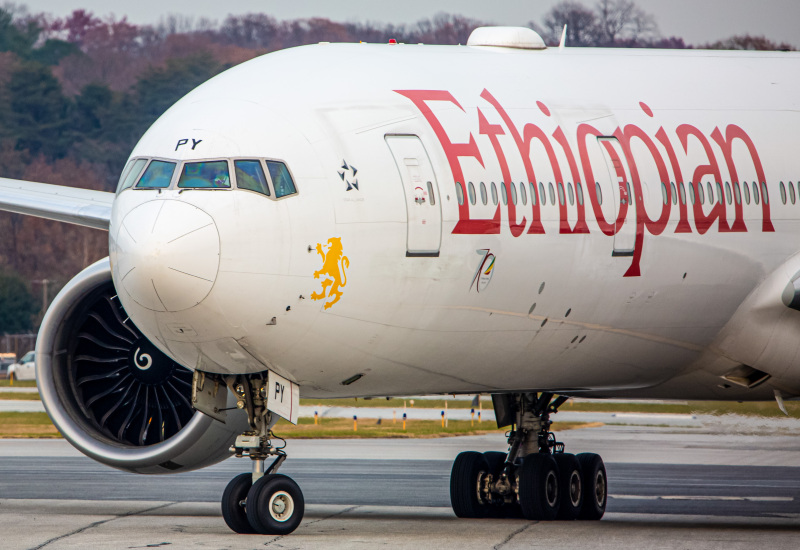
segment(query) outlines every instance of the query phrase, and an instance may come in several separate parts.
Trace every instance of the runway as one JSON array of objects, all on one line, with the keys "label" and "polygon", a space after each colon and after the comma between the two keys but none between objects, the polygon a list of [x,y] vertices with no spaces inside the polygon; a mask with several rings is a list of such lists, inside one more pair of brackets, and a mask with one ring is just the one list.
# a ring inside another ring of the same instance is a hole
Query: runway
[{"label": "runway", "polygon": [[696,548],[794,547],[800,531],[800,460],[800,443],[795,437],[726,435],[688,430],[605,426],[562,433],[570,452],[593,450],[603,455],[607,465],[611,499],[603,522],[536,523],[519,520],[458,520],[449,509],[448,483],[452,458],[461,450],[496,450],[504,447],[501,435],[426,440],[291,440],[288,459],[281,471],[299,482],[309,507],[305,519],[296,533],[284,538],[230,535],[219,513],[218,500],[228,480],[248,467],[247,460],[231,460],[198,472],[156,477],[128,474],[103,467],[69,449],[63,441],[0,441],[0,524],[5,526],[2,548],[161,547],[255,548],[266,545],[285,548],[372,548],[389,544],[392,548],[515,548],[543,546],[550,548],[666,548],[690,546]]}]

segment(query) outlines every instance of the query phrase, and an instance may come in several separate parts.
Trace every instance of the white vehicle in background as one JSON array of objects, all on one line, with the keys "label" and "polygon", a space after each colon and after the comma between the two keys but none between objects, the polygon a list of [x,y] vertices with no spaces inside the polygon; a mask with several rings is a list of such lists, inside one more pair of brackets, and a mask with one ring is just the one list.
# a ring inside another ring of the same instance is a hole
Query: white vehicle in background
[{"label": "white vehicle in background", "polygon": [[15,380],[36,380],[35,365],[35,351],[29,351],[17,362],[8,367],[8,378]]}]

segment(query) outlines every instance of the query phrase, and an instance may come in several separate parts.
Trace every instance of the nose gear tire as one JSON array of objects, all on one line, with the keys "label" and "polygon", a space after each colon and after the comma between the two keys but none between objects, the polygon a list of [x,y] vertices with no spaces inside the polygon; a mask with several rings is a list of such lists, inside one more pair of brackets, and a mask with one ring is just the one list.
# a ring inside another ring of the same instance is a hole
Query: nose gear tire
[{"label": "nose gear tire", "polygon": [[248,473],[244,473],[235,477],[228,485],[223,493],[222,500],[222,514],[226,524],[236,533],[245,534],[254,534],[258,532],[251,525],[247,517],[246,509],[241,503],[246,500],[249,491],[252,486],[252,474]]},{"label": "nose gear tire", "polygon": [[259,534],[276,535],[288,535],[298,527],[304,514],[304,498],[299,486],[289,477],[279,474],[269,474],[262,477],[252,485],[247,496],[246,514],[250,524]]}]

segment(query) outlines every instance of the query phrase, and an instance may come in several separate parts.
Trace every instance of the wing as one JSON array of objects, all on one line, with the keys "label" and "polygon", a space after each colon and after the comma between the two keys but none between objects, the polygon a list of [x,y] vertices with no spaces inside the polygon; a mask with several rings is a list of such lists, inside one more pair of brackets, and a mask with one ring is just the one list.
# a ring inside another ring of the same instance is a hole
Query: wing
[{"label": "wing", "polygon": [[0,178],[0,210],[29,215],[100,229],[108,230],[112,205],[115,196],[113,193],[40,183]]}]

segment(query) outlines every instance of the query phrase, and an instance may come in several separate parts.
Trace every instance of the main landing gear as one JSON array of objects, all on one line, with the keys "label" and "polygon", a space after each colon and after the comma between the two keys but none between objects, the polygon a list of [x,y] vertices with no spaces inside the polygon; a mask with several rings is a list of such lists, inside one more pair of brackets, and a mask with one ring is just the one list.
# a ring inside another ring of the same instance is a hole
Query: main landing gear
[{"label": "main landing gear", "polygon": [[[298,528],[304,514],[304,498],[299,486],[290,478],[276,472],[286,458],[286,454],[283,450],[285,443],[278,447],[273,445],[273,439],[282,440],[274,435],[271,430],[278,418],[266,409],[266,381],[239,376],[228,384],[238,399],[237,406],[247,411],[251,430],[237,437],[233,449],[237,457],[249,457],[252,462],[252,473],[240,474],[229,483],[222,495],[222,515],[227,525],[236,533],[253,534],[286,535]],[[265,469],[265,461],[273,457],[273,462]]]},{"label": "main landing gear", "polygon": [[499,427],[511,425],[508,453],[494,452],[481,453],[469,451],[460,453],[453,464],[450,482],[450,493],[452,508],[457,516],[463,518],[482,518],[489,517],[522,518],[539,521],[560,520],[599,520],[605,513],[607,497],[607,484],[605,467],[600,456],[592,453],[570,454],[564,452],[564,444],[557,442],[553,433],[549,431],[551,425],[550,414],[555,413],[568,397],[545,393],[497,394],[492,396]]}]

